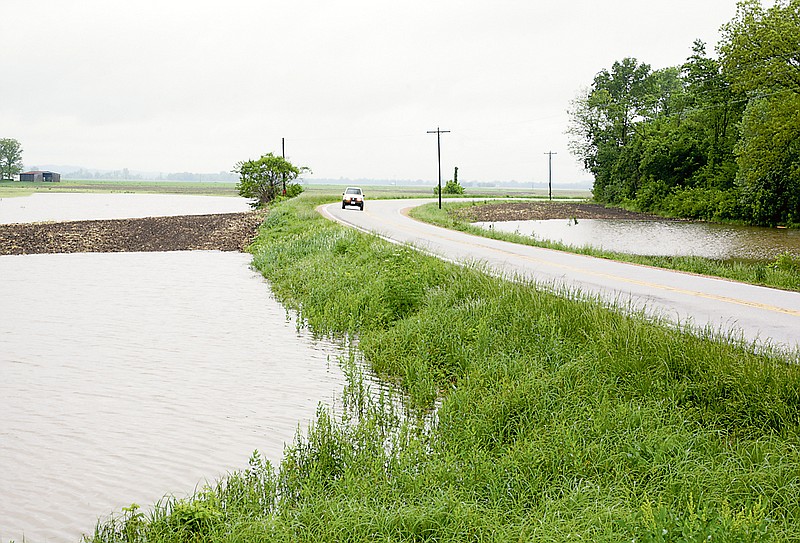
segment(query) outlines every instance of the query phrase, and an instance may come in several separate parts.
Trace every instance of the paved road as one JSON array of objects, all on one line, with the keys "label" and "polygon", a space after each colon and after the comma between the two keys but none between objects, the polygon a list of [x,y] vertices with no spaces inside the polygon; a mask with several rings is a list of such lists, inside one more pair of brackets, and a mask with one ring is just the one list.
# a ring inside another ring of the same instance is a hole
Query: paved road
[{"label": "paved road", "polygon": [[612,261],[488,239],[429,225],[409,218],[405,213],[409,208],[435,200],[421,199],[417,200],[368,200],[363,213],[356,208],[341,209],[340,203],[322,206],[320,212],[325,216],[361,230],[372,232],[394,242],[412,245],[429,253],[454,262],[481,262],[497,273],[509,277],[522,277],[553,288],[597,296],[604,300],[642,310],[653,316],[761,344],[770,344],[785,349],[800,350],[800,294],[713,278]]}]

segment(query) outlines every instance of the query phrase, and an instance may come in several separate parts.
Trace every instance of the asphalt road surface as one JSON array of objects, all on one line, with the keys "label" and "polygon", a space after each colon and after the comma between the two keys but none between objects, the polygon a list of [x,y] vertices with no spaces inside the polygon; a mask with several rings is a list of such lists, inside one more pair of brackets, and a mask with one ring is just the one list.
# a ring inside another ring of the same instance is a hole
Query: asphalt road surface
[{"label": "asphalt road surface", "polygon": [[409,208],[436,200],[430,199],[411,200],[367,200],[363,212],[353,206],[343,210],[340,203],[321,206],[320,211],[326,217],[361,230],[374,233],[393,242],[412,245],[420,250],[447,260],[460,263],[476,262],[505,277],[531,280],[540,285],[577,295],[596,296],[607,302],[685,326],[760,345],[768,345],[798,353],[800,349],[800,293],[755,286],[721,279],[642,266],[488,239],[434,226],[411,219],[405,213]]}]

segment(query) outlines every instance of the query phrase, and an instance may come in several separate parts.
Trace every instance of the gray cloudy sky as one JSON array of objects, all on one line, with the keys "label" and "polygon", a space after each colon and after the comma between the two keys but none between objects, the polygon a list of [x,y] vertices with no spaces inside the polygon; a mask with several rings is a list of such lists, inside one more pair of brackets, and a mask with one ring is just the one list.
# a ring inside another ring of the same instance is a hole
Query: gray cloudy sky
[{"label": "gray cloudy sky", "polygon": [[408,0],[389,2],[362,0],[226,0],[3,0],[0,54],[0,135],[21,141],[25,165],[60,164],[105,169],[209,172],[230,171],[237,161],[279,151],[285,136],[287,158],[314,171],[311,178],[436,179],[436,136],[425,132],[440,127],[452,132],[442,136],[443,177],[447,180],[458,165],[460,180],[547,182],[547,151],[552,150],[554,184],[591,179],[567,150],[568,104],[598,71],[629,55],[656,68],[682,64],[697,37],[707,42],[711,53],[719,38],[719,27],[735,15],[736,0],[471,0]]}]

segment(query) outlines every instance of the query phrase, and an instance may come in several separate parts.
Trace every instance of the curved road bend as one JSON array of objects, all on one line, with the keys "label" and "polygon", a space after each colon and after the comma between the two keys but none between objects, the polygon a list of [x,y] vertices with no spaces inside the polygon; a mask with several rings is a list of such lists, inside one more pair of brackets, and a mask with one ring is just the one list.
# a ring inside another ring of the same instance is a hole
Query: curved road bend
[{"label": "curved road bend", "polygon": [[499,274],[509,277],[521,277],[556,288],[566,288],[597,296],[604,300],[644,310],[649,315],[698,328],[705,328],[761,344],[766,343],[791,350],[800,349],[800,293],[755,286],[704,276],[671,271],[483,238],[434,226],[411,219],[404,213],[409,208],[433,201],[433,199],[367,201],[363,213],[356,208],[341,209],[340,203],[321,206],[320,211],[325,217],[362,230],[375,233],[393,242],[412,245],[433,255],[455,262],[482,262]]}]

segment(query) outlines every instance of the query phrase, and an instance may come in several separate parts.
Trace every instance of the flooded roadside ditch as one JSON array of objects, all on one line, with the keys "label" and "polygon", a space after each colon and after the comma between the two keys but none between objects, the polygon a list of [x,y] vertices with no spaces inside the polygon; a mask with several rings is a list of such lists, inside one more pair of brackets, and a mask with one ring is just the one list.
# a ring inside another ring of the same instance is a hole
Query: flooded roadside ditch
[{"label": "flooded roadside ditch", "polygon": [[720,260],[743,260],[748,261],[773,260],[784,252],[800,259],[800,230],[716,224],[712,223],[660,220],[596,219],[565,219],[484,221],[473,223],[484,228],[533,237],[540,241],[551,241],[578,248],[588,246],[609,252],[653,256],[695,256]]}]

